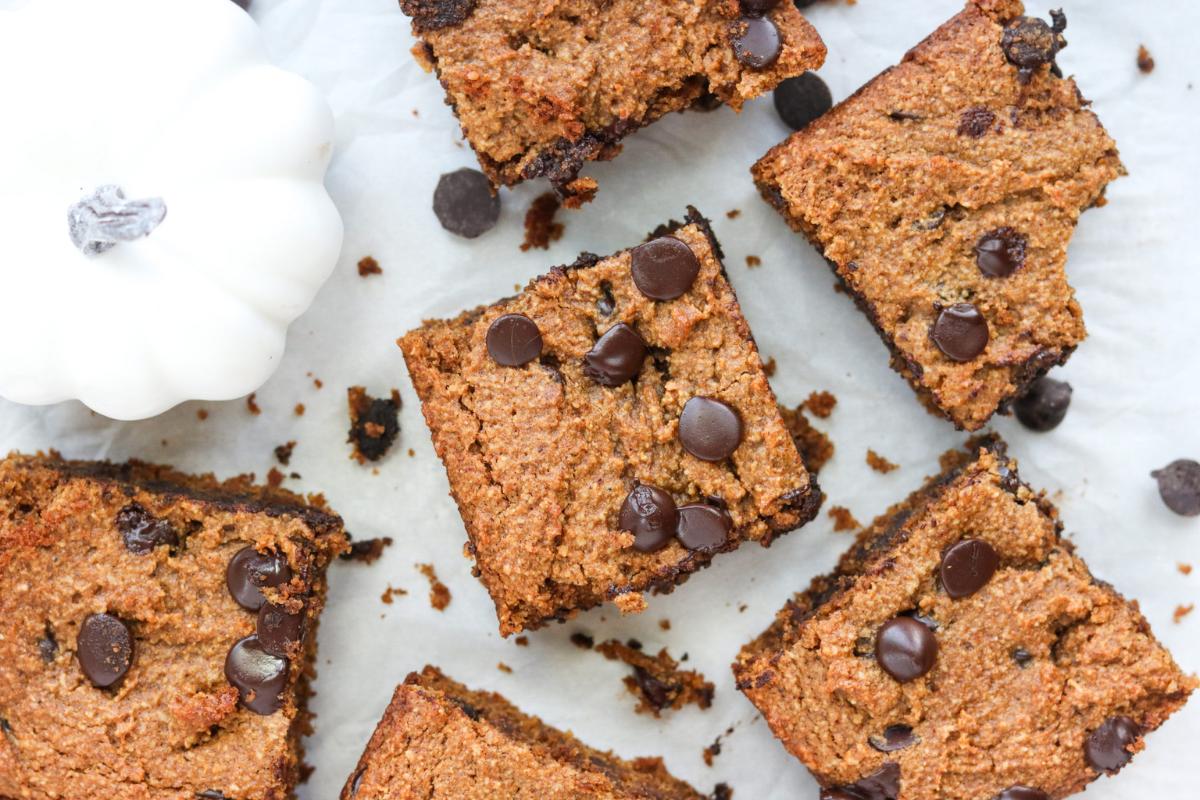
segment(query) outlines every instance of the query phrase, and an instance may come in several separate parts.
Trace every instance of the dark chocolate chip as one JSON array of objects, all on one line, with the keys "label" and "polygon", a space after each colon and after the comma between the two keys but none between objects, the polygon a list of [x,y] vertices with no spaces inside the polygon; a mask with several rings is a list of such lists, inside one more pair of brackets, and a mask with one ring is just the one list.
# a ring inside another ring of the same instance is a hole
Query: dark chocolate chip
[{"label": "dark chocolate chip", "polygon": [[1018,75],[1021,83],[1027,83],[1036,69],[1045,64],[1053,64],[1057,53],[1067,45],[1062,33],[1066,26],[1066,17],[1059,11],[1051,11],[1053,26],[1040,19],[1026,16],[1019,17],[1005,29],[1001,42],[1002,48],[1008,60],[1019,68]]},{"label": "dark chocolate chip", "polygon": [[443,228],[450,232],[466,238],[476,238],[496,226],[500,215],[500,197],[494,194],[490,182],[482,172],[467,167],[444,174],[440,178],[433,197],[433,210]]},{"label": "dark chocolate chip", "polygon": [[451,697],[450,699],[455,705],[459,707],[462,712],[473,721],[479,721],[483,715],[480,709],[463,699],[458,697]]},{"label": "dark chocolate chip", "polygon": [[615,387],[630,381],[638,375],[648,352],[646,342],[635,329],[624,323],[618,323],[602,335],[591,349],[584,357],[583,373],[591,379],[604,386]]},{"label": "dark chocolate chip", "polygon": [[724,402],[707,397],[692,397],[685,405],[680,415],[678,426],[678,438],[686,451],[697,458],[712,462],[719,461],[731,455],[741,443],[743,432],[742,422],[736,410]]},{"label": "dark chocolate chip", "polygon": [[49,622],[44,625],[44,637],[38,640],[38,650],[43,661],[47,663],[52,663],[55,659],[59,650],[59,646],[54,632]]},{"label": "dark chocolate chip", "polygon": [[995,114],[988,108],[981,106],[975,106],[962,112],[957,130],[957,135],[979,138],[985,135],[995,123],[996,119]]},{"label": "dark chocolate chip", "polygon": [[420,34],[459,25],[470,16],[477,4],[478,0],[400,0],[401,10],[412,19],[416,32]]},{"label": "dark chocolate chip", "polygon": [[157,546],[164,545],[173,547],[179,545],[179,535],[169,521],[155,517],[138,503],[131,503],[120,510],[116,517],[116,526],[122,537],[126,549],[134,554],[143,555],[149,553]]},{"label": "dark chocolate chip", "polygon": [[897,751],[918,744],[920,740],[914,733],[910,726],[899,724],[894,724],[886,727],[881,735],[872,735],[868,737],[869,744],[878,751],[886,753]]},{"label": "dark chocolate chip", "polygon": [[226,678],[238,691],[242,706],[260,715],[271,715],[282,707],[280,695],[286,687],[288,676],[288,660],[271,654],[264,649],[256,636],[252,635],[241,639],[232,646],[225,661],[224,670]]},{"label": "dark chocolate chip", "polygon": [[257,637],[263,649],[272,655],[280,657],[288,657],[290,646],[298,643],[302,640],[305,617],[303,610],[294,614],[281,607],[271,603],[266,603],[259,610],[256,628]]},{"label": "dark chocolate chip", "polygon": [[821,790],[821,800],[897,800],[900,792],[900,766],[894,762],[886,762],[876,771],[852,784]]},{"label": "dark chocolate chip", "polygon": [[977,592],[990,581],[999,565],[999,558],[992,546],[982,539],[973,538],[962,540],[947,548],[942,557],[939,573],[943,588],[951,598],[958,599],[969,596]]},{"label": "dark chocolate chip", "polygon": [[631,531],[635,536],[634,548],[641,552],[654,552],[666,546],[675,532],[678,519],[676,504],[669,493],[653,485],[639,484],[629,493],[620,510],[619,523],[621,530]]},{"label": "dark chocolate chip", "polygon": [[1168,508],[1177,514],[1185,516],[1200,516],[1200,462],[1188,459],[1179,459],[1160,469],[1152,472],[1150,476],[1157,480],[1160,496]]},{"label": "dark chocolate chip", "polygon": [[800,130],[832,108],[832,95],[826,83],[814,72],[808,71],[799,76],[785,79],[774,90],[773,99],[776,110],[783,122],[794,130]]},{"label": "dark chocolate chip", "polygon": [[881,668],[898,681],[905,682],[914,680],[928,673],[935,665],[938,648],[936,637],[929,627],[910,617],[900,616],[885,623],[878,631],[875,644],[875,657]]},{"label": "dark chocolate chip", "polygon": [[519,314],[505,314],[493,321],[486,334],[486,344],[489,354],[496,363],[505,366],[521,366],[539,357],[542,353],[543,343],[540,331],[535,323],[529,317]]},{"label": "dark chocolate chip", "polygon": [[1034,660],[1034,656],[1027,650],[1025,648],[1017,647],[1012,651],[1011,655],[1014,660],[1022,669],[1026,667]]},{"label": "dark chocolate chip", "polygon": [[96,687],[105,688],[112,686],[122,679],[130,668],[133,658],[133,636],[127,625],[116,616],[107,613],[91,614],[83,620],[78,634],[76,656],[85,675]]},{"label": "dark chocolate chip", "polygon": [[672,703],[670,695],[672,687],[652,675],[646,670],[639,666],[634,666],[634,678],[645,700],[655,709],[662,710]]},{"label": "dark chocolate chip", "polygon": [[1119,715],[1108,718],[1098,728],[1091,732],[1085,742],[1085,759],[1095,770],[1113,774],[1117,772],[1131,760],[1132,754],[1128,748],[1137,741],[1142,733],[1141,728],[1129,716]]},{"label": "dark chocolate chip", "polygon": [[987,322],[972,303],[957,303],[941,310],[931,329],[931,336],[936,346],[950,359],[959,362],[967,362],[981,354],[986,348],[990,337]]},{"label": "dark chocolate chip", "polygon": [[689,550],[705,553],[715,552],[726,544],[732,525],[732,521],[728,512],[724,509],[709,504],[695,504],[679,507],[676,535],[681,543]]},{"label": "dark chocolate chip", "polygon": [[731,37],[735,55],[739,62],[753,69],[761,69],[768,68],[776,62],[782,50],[782,41],[777,25],[768,17],[746,16],[731,24]]},{"label": "dark chocolate chip", "polygon": [[865,796],[849,787],[833,787],[822,790],[819,796],[821,800],[865,800]]},{"label": "dark chocolate chip", "polygon": [[1014,229],[1006,226],[995,229],[984,234],[975,245],[976,263],[981,273],[988,277],[1008,277],[1025,264],[1027,241],[1026,237]]},{"label": "dark chocolate chip", "polygon": [[603,316],[607,317],[612,315],[616,308],[616,302],[611,283],[603,280],[600,284],[601,295],[596,304],[598,312]]},{"label": "dark chocolate chip", "polygon": [[1042,376],[1034,381],[1013,406],[1017,418],[1025,427],[1035,431],[1044,432],[1056,428],[1063,420],[1068,410],[1072,394],[1072,388],[1069,383]]},{"label": "dark chocolate chip", "polygon": [[722,782],[715,785],[712,793],[709,800],[733,800],[733,789],[727,784]]},{"label": "dark chocolate chip", "polygon": [[1050,797],[1046,793],[1036,789],[1021,785],[1013,785],[996,796],[995,800],[1050,800]]},{"label": "dark chocolate chip", "polygon": [[251,545],[239,551],[230,561],[226,573],[226,581],[229,592],[238,604],[249,611],[258,611],[266,601],[261,588],[268,587],[277,587],[290,581],[292,574],[285,557],[273,551],[261,554]]},{"label": "dark chocolate chip", "polygon": [[692,287],[700,269],[699,261],[689,246],[681,240],[672,236],[661,236],[631,250],[631,273],[634,284],[644,296],[657,300],[671,300],[683,295]]},{"label": "dark chocolate chip", "polygon": [[351,423],[347,441],[353,445],[356,455],[367,461],[378,461],[385,455],[394,443],[400,432],[399,415],[402,403],[398,392],[394,390],[389,397],[374,397],[368,394],[362,386],[348,389],[348,398]]},{"label": "dark chocolate chip", "polygon": [[195,797],[199,800],[229,800],[221,791],[209,789],[211,790],[205,790],[196,794]]},{"label": "dark chocolate chip", "polygon": [[772,10],[779,4],[780,0],[740,0],[740,6],[742,13],[751,16],[761,16]]}]

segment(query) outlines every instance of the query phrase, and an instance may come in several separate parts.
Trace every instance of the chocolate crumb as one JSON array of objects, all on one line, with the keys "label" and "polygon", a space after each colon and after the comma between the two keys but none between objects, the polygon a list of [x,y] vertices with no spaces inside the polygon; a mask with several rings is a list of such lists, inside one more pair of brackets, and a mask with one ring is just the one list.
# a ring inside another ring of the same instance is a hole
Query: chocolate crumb
[{"label": "chocolate crumb", "polygon": [[392,605],[394,597],[400,596],[404,596],[408,594],[407,590],[400,588],[394,588],[389,584],[381,596],[381,601],[385,604]]},{"label": "chocolate crumb", "polygon": [[731,220],[739,217],[742,213],[740,209],[732,209],[726,212],[726,217]]},{"label": "chocolate crumb", "polygon": [[748,608],[748,604],[739,604],[738,608],[738,612],[740,613],[744,613]]},{"label": "chocolate crumb", "polygon": [[415,457],[415,452],[416,451],[411,448],[410,447],[407,451],[407,455],[411,458],[411,457]]},{"label": "chocolate crumb", "polygon": [[586,633],[580,632],[571,633],[570,639],[571,643],[580,648],[586,650],[592,649],[594,645],[594,638]]},{"label": "chocolate crumb", "polygon": [[432,564],[418,564],[417,567],[429,582],[430,586],[429,600],[431,605],[435,610],[442,611],[450,604],[452,597],[449,589],[440,581]]},{"label": "chocolate crumb", "polygon": [[376,259],[371,256],[365,256],[357,263],[357,270],[360,277],[367,277],[373,275],[378,275],[384,273]]},{"label": "chocolate crumb", "polygon": [[829,508],[828,512],[828,516],[834,520],[834,532],[840,532],[851,531],[860,528],[860,524],[853,515],[850,510],[844,507],[835,505]]},{"label": "chocolate crumb", "polygon": [[746,255],[746,263],[748,268],[755,268],[761,266],[762,262],[760,257],[753,255]]},{"label": "chocolate crumb", "polygon": [[596,650],[610,660],[619,660],[631,667],[634,672],[624,679],[627,689],[640,699],[636,711],[640,713],[650,713],[657,717],[665,710],[682,708],[686,704],[695,704],[704,709],[710,708],[715,690],[714,684],[708,681],[698,672],[679,669],[679,662],[670,657],[665,647],[655,656],[650,656],[639,649],[615,640],[609,640],[597,646]]},{"label": "chocolate crumb", "polygon": [[503,662],[497,662],[497,669],[502,672],[506,674],[513,674],[513,669],[508,665]]},{"label": "chocolate crumb", "polygon": [[827,391],[813,391],[808,397],[803,404],[803,408],[819,418],[828,418],[831,414],[837,403],[837,398],[831,393]]},{"label": "chocolate crumb", "polygon": [[714,786],[713,792],[711,796],[711,800],[732,800],[733,796],[733,789],[724,783],[719,783]]},{"label": "chocolate crumb", "polygon": [[715,740],[708,746],[704,748],[702,756],[706,766],[712,767],[715,756],[719,755],[721,751],[721,737],[717,736]]},{"label": "chocolate crumb", "polygon": [[889,473],[899,468],[898,465],[891,462],[872,449],[868,449],[866,456],[866,462],[872,470],[884,474]]},{"label": "chocolate crumb", "polygon": [[1194,609],[1194,604],[1189,604],[1185,605],[1177,605],[1173,613],[1173,621],[1177,624],[1181,622],[1183,618],[1190,614]]},{"label": "chocolate crumb", "polygon": [[1155,62],[1147,48],[1143,45],[1139,45],[1136,62],[1139,70],[1145,74],[1149,74],[1155,69]]},{"label": "chocolate crumb", "polygon": [[303,416],[306,410],[304,403],[297,403],[293,409],[295,416]]},{"label": "chocolate crumb", "polygon": [[256,400],[256,393],[252,393],[247,396],[246,401],[247,408],[250,413],[255,416],[260,415],[262,411]]},{"label": "chocolate crumb", "polygon": [[288,466],[296,445],[296,441],[288,441],[287,443],[274,448],[274,455],[281,465]]},{"label": "chocolate crumb", "polygon": [[557,241],[563,236],[564,224],[555,221],[555,216],[562,204],[559,198],[554,192],[548,192],[534,199],[525,215],[524,226],[525,230],[524,241],[520,246],[521,251],[527,251],[533,248],[548,249],[551,242]]},{"label": "chocolate crumb", "polygon": [[377,461],[385,455],[397,438],[400,429],[398,416],[401,408],[401,399],[398,390],[392,388],[390,398],[376,398],[367,394],[364,387],[354,385],[348,389],[349,418],[351,423],[347,441],[354,445],[352,457],[362,464]]},{"label": "chocolate crumb", "polygon": [[338,556],[341,560],[354,561],[366,564],[370,564],[379,559],[382,555],[384,548],[393,544],[393,539],[389,537],[376,537],[376,538],[356,540],[351,542],[350,550]]},{"label": "chocolate crumb", "polygon": [[666,631],[671,630],[671,624],[669,619],[663,619],[659,620],[658,625],[661,630]]},{"label": "chocolate crumb", "polygon": [[764,374],[769,378],[775,375],[777,368],[777,364],[774,357],[770,357],[763,365]]},{"label": "chocolate crumb", "polygon": [[204,421],[208,419],[209,413],[206,409],[200,409],[196,411],[196,415],[199,421]]},{"label": "chocolate crumb", "polygon": [[529,647],[529,641],[527,636],[521,635],[522,636],[517,636],[514,640],[515,645],[523,647]]},{"label": "chocolate crumb", "polygon": [[267,482],[269,487],[274,488],[279,488],[286,477],[285,474],[274,467],[271,467],[267,475]]}]

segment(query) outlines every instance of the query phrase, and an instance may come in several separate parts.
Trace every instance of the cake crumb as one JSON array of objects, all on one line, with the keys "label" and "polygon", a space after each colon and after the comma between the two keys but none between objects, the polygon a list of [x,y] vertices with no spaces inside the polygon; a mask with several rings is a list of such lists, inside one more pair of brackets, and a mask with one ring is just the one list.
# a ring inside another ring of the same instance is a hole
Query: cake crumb
[{"label": "cake crumb", "polygon": [[286,476],[280,471],[274,467],[271,467],[268,472],[267,479],[268,486],[272,488],[279,488],[282,484]]},{"label": "cake crumb", "polygon": [[1139,45],[1136,62],[1139,70],[1145,74],[1151,73],[1155,67],[1155,62],[1147,48],[1143,45]]},{"label": "cake crumb", "polygon": [[407,451],[408,458],[409,457],[415,457],[415,450],[411,448],[410,447]]},{"label": "cake crumb", "polygon": [[679,669],[679,662],[671,657],[665,647],[654,657],[645,653],[631,641],[624,644],[616,640],[609,640],[597,646],[596,650],[610,660],[618,660],[630,666],[634,672],[623,680],[627,689],[639,698],[636,712],[649,713],[657,717],[665,710],[672,709],[677,710],[688,704],[695,704],[704,710],[711,706],[715,690],[714,684],[708,681],[699,672]]},{"label": "cake crumb", "polygon": [[1182,574],[1186,576],[1191,574],[1193,568],[1191,564],[1182,562],[1177,565],[1178,571]]},{"label": "cake crumb", "polygon": [[744,613],[748,608],[748,604],[743,603],[738,605],[738,612],[740,613]]},{"label": "cake crumb", "polygon": [[295,441],[288,441],[287,443],[278,446],[274,448],[274,454],[279,463],[284,466],[288,466],[297,442]]},{"label": "cake crumb", "polygon": [[755,255],[747,255],[745,260],[748,268],[755,268],[761,266],[762,262],[761,258]]},{"label": "cake crumb", "polygon": [[527,251],[533,248],[548,249],[551,242],[557,241],[563,236],[564,224],[555,221],[555,216],[561,206],[561,201],[555,193],[549,192],[539,196],[533,200],[525,216],[524,223],[525,232],[524,241],[520,246],[521,251]]},{"label": "cake crumb", "polygon": [[248,411],[253,415],[257,416],[262,413],[261,407],[256,403],[256,393],[252,393],[246,397],[246,403]]},{"label": "cake crumb", "polygon": [[306,409],[304,403],[297,403],[293,409],[295,416],[304,416]]},{"label": "cake crumb", "polygon": [[664,631],[669,631],[671,628],[671,624],[669,619],[664,618],[659,620],[658,623],[659,628]]},{"label": "cake crumb", "polygon": [[769,357],[767,361],[763,365],[763,373],[769,378],[775,375],[777,368],[777,364],[774,357]]},{"label": "cake crumb", "polygon": [[350,427],[347,441],[353,445],[352,457],[361,464],[377,461],[386,454],[398,436],[400,429],[398,416],[401,408],[400,391],[392,388],[390,398],[376,398],[368,394],[363,386],[351,386],[347,391]]},{"label": "cake crumb", "polygon": [[703,752],[703,760],[707,766],[712,767],[715,756],[719,755],[721,751],[721,744],[722,738],[731,735],[735,729],[731,725],[723,734],[719,734],[714,740],[712,744],[705,748]]},{"label": "cake crumb", "polygon": [[514,639],[514,644],[518,646],[525,647],[529,647],[529,640],[527,636],[522,635],[518,636]]},{"label": "cake crumb", "polygon": [[882,474],[887,474],[899,468],[898,465],[891,462],[886,458],[882,456],[872,449],[868,449],[866,455],[866,462],[873,470]]},{"label": "cake crumb", "polygon": [[503,662],[497,662],[497,669],[503,673],[508,674],[512,674],[513,670],[510,666]]},{"label": "cake crumb", "polygon": [[731,220],[739,217],[742,213],[740,209],[735,209],[730,210],[726,212],[726,217]]},{"label": "cake crumb", "polygon": [[206,409],[198,409],[196,413],[198,420],[203,422],[208,419],[209,413]]},{"label": "cake crumb", "polygon": [[853,515],[850,510],[842,506],[835,505],[829,508],[828,515],[834,522],[833,530],[836,532],[842,532],[855,530],[859,528],[860,524]]},{"label": "cake crumb", "polygon": [[588,650],[592,649],[594,645],[594,641],[593,637],[586,633],[582,632],[573,632],[570,637],[571,643],[582,649]]},{"label": "cake crumb", "polygon": [[442,611],[450,604],[452,598],[449,588],[440,581],[432,564],[418,564],[417,567],[429,582],[430,586],[429,600],[431,605],[435,610]]},{"label": "cake crumb", "polygon": [[1179,623],[1194,610],[1194,604],[1189,604],[1185,605],[1177,605],[1173,613],[1173,621],[1177,624]]},{"label": "cake crumb", "polygon": [[382,268],[374,257],[368,255],[359,260],[357,267],[358,275],[363,278],[373,275],[378,275],[383,273]]},{"label": "cake crumb", "polygon": [[389,584],[381,596],[381,601],[385,604],[391,605],[395,597],[400,596],[404,596],[409,593],[404,588],[393,587]]},{"label": "cake crumb", "polygon": [[813,427],[802,411],[804,404],[793,409],[780,406],[779,410],[785,425],[792,437],[808,471],[815,475],[834,455],[835,449],[831,440],[821,431]]},{"label": "cake crumb", "polygon": [[382,556],[384,548],[393,544],[393,539],[389,537],[375,537],[377,538],[355,540],[351,542],[349,551],[340,554],[339,559],[349,561],[354,561],[366,564],[371,564]]},{"label": "cake crumb", "polygon": [[827,391],[813,391],[804,402],[802,407],[817,417],[824,419],[830,417],[837,403],[837,398],[831,393]]}]

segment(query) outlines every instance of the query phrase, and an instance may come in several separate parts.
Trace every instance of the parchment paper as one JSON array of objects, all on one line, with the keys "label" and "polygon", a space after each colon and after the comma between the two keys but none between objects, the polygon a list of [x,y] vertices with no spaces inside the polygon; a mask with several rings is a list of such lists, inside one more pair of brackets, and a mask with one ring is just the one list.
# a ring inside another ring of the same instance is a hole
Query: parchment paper
[{"label": "parchment paper", "polygon": [[[912,490],[964,436],[923,411],[906,385],[888,368],[886,351],[813,250],[757,197],[747,171],[752,162],[788,133],[766,97],[751,103],[740,116],[728,111],[675,115],[630,138],[619,160],[587,169],[602,186],[596,203],[562,216],[567,234],[549,251],[520,252],[523,213],[545,184],[504,191],[501,225],[472,243],[441,230],[429,207],[438,174],[475,163],[435,81],[413,63],[408,22],[393,0],[254,0],[253,9],[276,60],[321,85],[337,114],[337,150],[328,183],[346,221],[346,246],[334,277],[291,331],[281,370],[256,396],[263,413],[253,417],[244,403],[190,403],[151,421],[129,424],[108,422],[75,403],[37,410],[0,403],[0,449],[58,448],[71,457],[158,460],[225,475],[271,468],[273,447],[295,439],[292,488],[323,491],[357,537],[392,536],[396,542],[374,566],[335,563],[320,638],[316,733],[306,744],[315,772],[299,794],[305,800],[336,798],[394,689],[407,672],[432,662],[466,684],[500,691],[524,709],[620,755],[662,754],[672,772],[706,791],[725,780],[742,800],[816,798],[815,782],[772,736],[752,706],[734,689],[728,666],[740,645],[763,629],[786,598],[828,567],[851,541],[824,516],[766,549],[746,545],[635,618],[597,609],[567,624],[529,634],[528,648],[499,639],[492,604],[461,553],[465,535],[394,340],[421,320],[488,302],[585,249],[602,254],[634,244],[659,223],[695,204],[712,219],[741,302],[763,353],[779,364],[773,385],[781,401],[794,405],[815,389],[831,390],[840,401],[831,419],[817,422],[836,443],[837,455],[820,476],[830,504],[845,505],[864,523]],[[1200,458],[1197,245],[1200,111],[1191,81],[1200,79],[1194,32],[1200,28],[1200,4],[1155,0],[1064,0],[1070,45],[1060,57],[1117,141],[1131,174],[1110,187],[1108,206],[1085,213],[1070,250],[1069,270],[1091,334],[1061,373],[1076,389],[1068,419],[1052,434],[1029,433],[1010,418],[996,420],[1027,480],[1053,494],[1072,537],[1096,574],[1135,599],[1185,670],[1200,670],[1199,613],[1174,624],[1175,605],[1200,601],[1200,573],[1184,577],[1176,563],[1200,564],[1200,520],[1174,516],[1162,506],[1148,472],[1178,457]],[[809,12],[831,52],[821,74],[841,100],[961,8],[959,0],[859,0],[856,6],[823,2]],[[717,683],[715,703],[708,712],[690,708],[657,720],[635,714],[622,680],[627,668],[568,643],[578,629],[601,639],[637,637],[653,651],[664,645]],[[1194,796],[1199,699],[1155,733],[1130,769],[1087,790],[1092,799]],[[345,388],[356,383],[381,394],[396,386],[404,398],[401,441],[377,473],[349,459]],[[432,563],[454,596],[445,613],[432,610],[417,563]],[[869,446],[902,466],[890,475],[875,474],[863,461]],[[1134,65],[1139,42],[1149,46],[1158,68],[1146,77]],[[377,258],[385,274],[361,279],[354,266],[366,254]],[[701,750],[732,725],[712,768],[704,765]],[[379,596],[390,585],[410,592],[385,606]],[[746,256],[759,255],[763,266],[749,270]]]}]

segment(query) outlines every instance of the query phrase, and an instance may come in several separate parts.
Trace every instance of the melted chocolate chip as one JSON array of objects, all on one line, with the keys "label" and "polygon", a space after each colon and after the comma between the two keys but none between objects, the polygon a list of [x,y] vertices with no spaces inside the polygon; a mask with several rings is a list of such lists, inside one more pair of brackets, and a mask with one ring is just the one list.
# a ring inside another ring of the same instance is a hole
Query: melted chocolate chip
[{"label": "melted chocolate chip", "polygon": [[780,0],[740,0],[740,6],[742,13],[751,16],[761,16],[772,10],[779,4]]},{"label": "melted chocolate chip", "polygon": [[981,589],[990,581],[999,565],[999,558],[993,547],[984,540],[972,538],[960,541],[946,549],[942,557],[939,573],[943,588],[951,598],[958,599],[972,595]]},{"label": "melted chocolate chip", "polygon": [[1001,45],[1007,59],[1018,68],[1018,78],[1023,83],[1027,83],[1036,69],[1043,65],[1053,63],[1058,52],[1066,46],[1066,39],[1061,35],[1066,26],[1066,17],[1059,11],[1051,11],[1053,26],[1040,19],[1026,16],[1018,17],[1004,32]]},{"label": "melted chocolate chip", "polygon": [[1014,402],[1013,408],[1018,419],[1027,429],[1043,432],[1056,428],[1063,420],[1068,410],[1072,394],[1072,388],[1069,383],[1042,376],[1034,381],[1020,398]]},{"label": "melted chocolate chip", "polygon": [[261,554],[251,545],[239,551],[230,561],[226,573],[226,581],[229,592],[238,604],[249,611],[257,611],[267,602],[261,588],[281,586],[291,580],[292,574],[285,557],[273,551]]},{"label": "melted chocolate chip", "polygon": [[1142,732],[1139,726],[1128,716],[1118,715],[1109,718],[1090,734],[1085,742],[1085,758],[1094,769],[1111,774],[1116,773],[1133,758],[1128,748],[1138,740]]},{"label": "melted chocolate chip", "polygon": [[975,245],[976,263],[981,273],[988,277],[1008,277],[1025,264],[1027,245],[1026,237],[1011,227],[1001,227],[984,234]]},{"label": "melted chocolate chip", "polygon": [[631,273],[634,284],[644,296],[657,300],[672,300],[686,293],[693,285],[700,269],[699,261],[689,246],[681,240],[671,236],[661,236],[631,250]]},{"label": "melted chocolate chip", "polygon": [[462,23],[470,16],[477,4],[478,0],[400,0],[401,11],[412,18],[417,34],[456,26]]},{"label": "melted chocolate chip", "polygon": [[678,427],[678,438],[686,451],[697,458],[712,462],[719,461],[731,455],[741,443],[743,432],[742,422],[736,410],[727,404],[709,397],[693,397],[687,401],[680,415]]},{"label": "melted chocolate chip", "polygon": [[1153,471],[1150,476],[1157,480],[1160,497],[1169,509],[1177,514],[1185,516],[1200,516],[1200,462],[1188,459],[1178,459],[1162,469]]},{"label": "melted chocolate chip", "polygon": [[734,53],[739,62],[753,69],[763,69],[771,66],[777,61],[782,49],[782,41],[777,25],[768,17],[745,16],[731,25],[731,37]]},{"label": "melted chocolate chip", "polygon": [[107,688],[119,682],[129,670],[133,659],[133,636],[127,625],[116,616],[104,613],[90,615],[82,621],[77,639],[76,656],[85,675],[97,688]]},{"label": "melted chocolate chip", "polygon": [[638,375],[648,352],[646,342],[635,329],[624,323],[618,323],[601,336],[584,358],[583,374],[605,387],[615,387],[630,381]]},{"label": "melted chocolate chip", "polygon": [[967,362],[978,356],[986,349],[990,336],[987,322],[972,303],[957,303],[942,310],[931,328],[931,336],[936,346],[951,360],[959,362]]},{"label": "melted chocolate chip", "polygon": [[536,323],[528,317],[520,314],[505,314],[493,321],[486,334],[486,345],[490,356],[497,363],[503,366],[521,366],[538,358],[542,354],[543,341]]},{"label": "melted chocolate chip", "polygon": [[881,735],[873,735],[868,737],[869,744],[875,749],[881,752],[888,753],[904,749],[919,743],[921,739],[914,734],[910,726],[899,724],[887,726]]},{"label": "melted chocolate chip", "polygon": [[44,637],[38,640],[38,650],[43,661],[47,663],[52,663],[56,658],[59,648],[58,642],[49,621],[44,626]]},{"label": "melted chocolate chip", "polygon": [[393,390],[389,397],[372,397],[361,385],[348,388],[349,417],[351,422],[347,441],[354,446],[355,455],[362,461],[378,461],[385,455],[394,443],[400,432],[399,415],[402,403],[398,391]]},{"label": "melted chocolate chip", "polygon": [[672,687],[652,675],[646,670],[639,666],[634,666],[633,675],[638,687],[648,704],[659,711],[671,704],[671,693]]},{"label": "melted chocolate chip", "polygon": [[138,503],[131,503],[120,510],[116,517],[116,526],[122,537],[126,549],[132,553],[142,555],[149,553],[157,546],[164,545],[174,547],[179,544],[179,535],[169,521],[155,517]]},{"label": "melted chocolate chip", "polygon": [[979,138],[985,135],[995,123],[996,119],[995,114],[988,108],[981,106],[975,106],[962,112],[957,130],[957,135]]},{"label": "melted chocolate chip", "polygon": [[1039,790],[1021,785],[1013,785],[996,796],[995,800],[1050,800],[1050,796]]},{"label": "melted chocolate chip", "polygon": [[265,603],[259,611],[257,620],[256,633],[262,648],[269,654],[280,657],[288,657],[289,647],[302,641],[305,616],[303,610],[294,614],[281,607],[271,603]]},{"label": "melted chocolate chip", "polygon": [[832,108],[832,95],[826,83],[814,72],[808,71],[801,75],[786,79],[777,86],[773,93],[774,105],[778,114],[784,123],[794,130],[800,130]]},{"label": "melted chocolate chip", "polygon": [[612,290],[612,286],[610,282],[603,280],[600,284],[601,297],[596,300],[597,311],[603,316],[607,317],[612,315],[616,308],[616,300]]},{"label": "melted chocolate chip", "polygon": [[929,627],[910,617],[901,616],[888,621],[878,631],[875,644],[875,657],[881,668],[899,682],[908,682],[926,675],[935,665],[938,648],[936,637]]},{"label": "melted chocolate chip", "polygon": [[705,553],[714,553],[726,544],[732,525],[731,517],[725,509],[706,504],[695,504],[679,507],[676,535],[679,540],[688,550]]},{"label": "melted chocolate chip", "polygon": [[632,532],[635,536],[634,549],[647,553],[654,552],[666,546],[675,532],[678,519],[676,504],[669,493],[653,485],[639,484],[629,493],[622,506],[619,516],[620,529]]},{"label": "melted chocolate chip", "polygon": [[244,707],[260,715],[271,715],[282,707],[280,695],[286,687],[288,675],[288,660],[271,654],[264,649],[256,636],[251,635],[236,642],[230,650],[225,661],[224,670],[226,678],[239,692],[240,701]]},{"label": "melted chocolate chip", "polygon": [[433,210],[443,228],[452,233],[467,238],[476,238],[491,229],[497,224],[500,214],[500,197],[494,194],[488,178],[479,170],[463,168],[453,172],[444,174],[440,178],[433,197]]},{"label": "melted chocolate chip", "polygon": [[821,790],[821,800],[898,800],[900,789],[900,766],[894,762],[886,762],[876,771],[852,784]]}]

